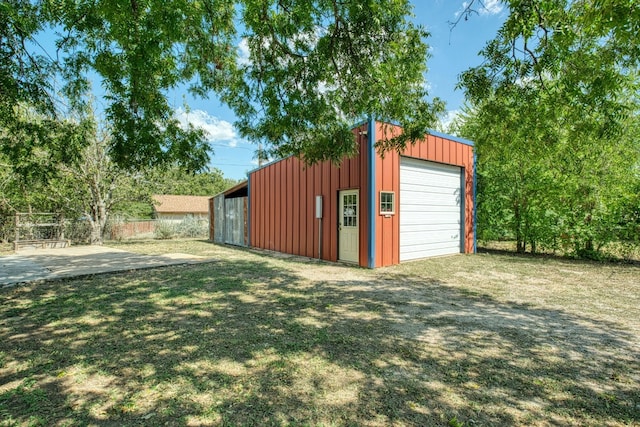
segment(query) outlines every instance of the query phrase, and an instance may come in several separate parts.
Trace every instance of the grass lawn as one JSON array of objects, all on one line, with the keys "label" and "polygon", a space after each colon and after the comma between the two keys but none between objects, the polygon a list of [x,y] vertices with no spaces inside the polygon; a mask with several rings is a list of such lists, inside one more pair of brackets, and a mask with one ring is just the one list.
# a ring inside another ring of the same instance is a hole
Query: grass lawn
[{"label": "grass lawn", "polygon": [[121,244],[117,247],[141,253],[183,252],[218,259],[211,263],[29,285],[0,290],[0,426],[29,425],[82,426],[196,425],[421,426],[571,425],[600,426],[640,425],[640,266],[603,264],[493,253],[437,258],[374,271],[223,247],[193,240]]}]

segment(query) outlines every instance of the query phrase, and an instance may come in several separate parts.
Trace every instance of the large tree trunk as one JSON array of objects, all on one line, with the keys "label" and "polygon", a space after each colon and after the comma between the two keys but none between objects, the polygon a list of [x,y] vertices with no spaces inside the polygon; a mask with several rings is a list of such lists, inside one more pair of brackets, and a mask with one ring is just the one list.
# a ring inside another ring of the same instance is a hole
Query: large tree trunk
[{"label": "large tree trunk", "polygon": [[526,243],[524,234],[522,230],[523,228],[519,202],[514,205],[514,223],[516,242],[516,249],[517,253],[525,253],[526,247]]},{"label": "large tree trunk", "polygon": [[108,212],[106,208],[106,204],[99,191],[97,192],[93,192],[93,199],[91,205],[91,209],[92,213],[90,217],[91,226],[90,245],[102,245],[104,232],[108,217]]},{"label": "large tree trunk", "polygon": [[97,221],[91,221],[91,225],[90,244],[93,245],[102,245],[103,241],[102,240],[102,229]]},{"label": "large tree trunk", "polygon": [[102,245],[103,241],[104,232],[107,222],[111,204],[112,194],[115,187],[115,179],[112,173],[109,160],[105,150],[105,146],[98,141],[95,145],[90,146],[85,159],[86,163],[85,170],[85,179],[89,182],[91,197],[90,205],[91,215],[91,234],[90,243],[93,245]]}]

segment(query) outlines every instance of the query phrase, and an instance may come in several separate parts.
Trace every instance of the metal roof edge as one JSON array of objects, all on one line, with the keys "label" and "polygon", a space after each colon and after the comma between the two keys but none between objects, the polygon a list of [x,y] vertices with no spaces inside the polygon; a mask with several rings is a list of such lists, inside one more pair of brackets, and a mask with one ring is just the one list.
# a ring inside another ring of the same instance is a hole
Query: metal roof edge
[{"label": "metal roof edge", "polygon": [[465,144],[473,147],[475,144],[473,141],[463,138],[430,129],[428,131],[430,136],[431,135],[439,137],[440,137]]},{"label": "metal roof edge", "polygon": [[[471,146],[475,146],[475,143],[472,141],[464,138],[441,132],[431,129],[427,129],[428,135],[432,135],[434,136],[443,138],[458,142]],[[377,120],[378,123],[388,124],[400,127],[402,127],[399,122],[393,121]]]},{"label": "metal roof edge", "polygon": [[263,165],[253,169],[247,172],[247,176],[253,173],[270,166],[274,164],[282,161],[292,157],[296,157],[296,155],[292,154],[287,156],[280,159],[276,159],[269,162]]},{"label": "metal roof edge", "polygon": [[235,185],[211,197],[210,198],[210,199],[215,198],[221,195],[226,195],[230,193],[234,192],[246,186],[248,187],[248,179],[243,181],[242,181]]},{"label": "metal roof edge", "polygon": [[[292,157],[296,157],[301,158],[295,154],[291,154],[287,156],[280,159],[273,160],[263,165],[248,171],[247,176],[251,174],[269,166]],[[366,125],[370,122],[370,121],[365,119],[352,125],[351,129],[354,130],[359,127]]]},{"label": "metal roof edge", "polygon": [[358,127],[360,127],[364,125],[368,125],[369,121],[368,119],[365,119],[358,122],[357,122],[351,126],[351,128],[352,130]]}]

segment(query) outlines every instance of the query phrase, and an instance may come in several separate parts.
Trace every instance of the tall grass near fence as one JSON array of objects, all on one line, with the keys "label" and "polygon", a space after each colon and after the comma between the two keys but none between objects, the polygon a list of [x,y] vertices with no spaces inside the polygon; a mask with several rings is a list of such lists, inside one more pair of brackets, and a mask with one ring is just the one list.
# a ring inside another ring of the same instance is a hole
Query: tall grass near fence
[{"label": "tall grass near fence", "polygon": [[105,239],[118,241],[120,240],[142,238],[153,238],[163,240],[183,237],[188,238],[196,238],[200,237],[204,238],[208,236],[208,220],[192,217],[187,217],[180,221],[164,220],[160,219],[154,220],[124,220],[117,218],[109,222],[105,235]]}]

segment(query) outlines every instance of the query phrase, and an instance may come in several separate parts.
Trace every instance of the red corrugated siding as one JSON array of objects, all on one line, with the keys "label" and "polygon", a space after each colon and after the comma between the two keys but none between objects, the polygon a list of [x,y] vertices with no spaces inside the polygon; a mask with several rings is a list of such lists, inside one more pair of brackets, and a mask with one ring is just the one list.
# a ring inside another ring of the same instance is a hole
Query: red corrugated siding
[{"label": "red corrugated siding", "polygon": [[277,220],[279,223],[279,227],[275,236],[276,244],[275,250],[279,252],[286,252],[285,248],[286,240],[286,228],[287,220],[292,220],[292,218],[287,217],[286,206],[287,191],[286,188],[287,180],[290,180],[286,173],[286,164],[289,159],[285,159],[284,161],[277,164],[275,172],[276,176],[276,180],[280,181],[275,185],[282,190],[278,192],[279,198],[279,205],[276,206],[276,210],[272,214],[281,213],[277,216]]},{"label": "red corrugated siding", "polygon": [[311,257],[318,256],[314,252],[315,245],[314,240],[314,232],[315,228],[313,223],[317,222],[311,219],[314,218],[314,209],[313,198],[305,196],[308,194],[310,195],[314,194],[314,174],[312,170],[308,169],[304,169],[304,172],[300,174],[307,180],[306,193],[301,193],[302,203],[306,205],[307,215],[300,219],[306,230],[306,249],[305,256]]},{"label": "red corrugated siding", "polygon": [[[287,192],[286,190],[287,197],[286,201],[287,219],[285,219],[286,228],[285,241],[287,246],[283,245],[283,252],[290,253],[299,253],[297,250],[294,252],[293,248],[294,238],[293,225],[296,220],[293,214],[293,205],[299,205],[299,200],[296,201],[293,190],[293,183],[299,179],[289,179],[286,181],[287,187]],[[295,176],[293,173],[293,159],[289,158],[285,162],[287,169],[286,173],[289,178]]]},{"label": "red corrugated siding", "polygon": [[399,254],[394,249],[394,229],[399,223],[397,214],[386,216],[380,215],[379,208],[380,197],[379,195],[381,191],[392,191],[396,193],[397,198],[397,192],[394,186],[398,174],[394,166],[395,157],[386,154],[384,158],[377,157],[376,166],[376,195],[375,214],[377,219],[376,228],[377,243],[376,260],[376,266],[392,265],[398,263]]},{"label": "red corrugated siding", "polygon": [[[315,195],[323,195],[322,259],[336,262],[338,258],[338,195],[340,190],[358,189],[360,204],[360,226],[359,265],[367,266],[369,194],[367,183],[368,175],[368,161],[367,136],[359,134],[368,129],[366,124],[355,129],[361,153],[343,161],[340,168],[328,162],[306,167],[299,159],[291,157],[267,166],[251,173],[251,244],[255,247],[310,257],[318,257],[318,221],[315,217]],[[376,238],[375,267],[399,264],[399,219],[400,211],[399,188],[399,176],[400,154],[390,151],[384,157],[376,156],[375,198]],[[471,146],[439,137],[429,135],[424,140],[406,148],[401,155],[461,166],[465,171],[465,252],[473,252],[473,150]],[[379,191],[393,191],[396,195],[396,213],[388,218],[379,214]],[[376,123],[376,136],[378,140],[402,132],[398,126]]]},{"label": "red corrugated siding", "polygon": [[[251,244],[255,247],[309,257],[318,257],[318,221],[315,217],[315,195],[323,195],[323,213],[322,258],[331,261],[338,261],[338,191],[345,189],[360,189],[360,265],[367,266],[366,241],[366,186],[359,185],[366,179],[366,156],[358,155],[351,159],[346,159],[339,168],[329,162],[306,166],[297,158],[291,157],[269,165],[250,174],[251,186]],[[367,127],[363,126],[354,130],[357,135]],[[360,141],[366,141],[366,136],[358,136]]]},{"label": "red corrugated siding", "polygon": [[318,194],[323,194],[324,203],[327,203],[327,199],[330,198],[331,200],[327,206],[323,213],[323,228],[331,228],[331,230],[324,230],[321,237],[322,245],[323,258],[325,257],[330,260],[336,260],[338,259],[331,256],[331,236],[334,232],[331,220],[331,212],[337,210],[336,205],[336,201],[333,200],[334,196],[331,191],[330,180],[330,168],[331,166],[329,162],[324,162],[321,164],[320,183],[320,189]]},{"label": "red corrugated siding", "polygon": [[[292,203],[293,207],[292,241],[293,247],[292,252],[300,254],[301,252],[300,248],[301,240],[300,226],[301,206],[304,203]],[[294,179],[292,189],[292,194],[300,194],[300,179]],[[300,176],[300,166],[298,162],[293,162],[293,170],[292,172],[293,176]]]},{"label": "red corrugated siding", "polygon": [[[376,164],[376,187],[376,267],[380,267],[399,263],[399,246],[400,186],[400,155],[396,152],[387,152],[382,159],[379,155]],[[428,135],[425,139],[405,148],[402,155],[420,159],[450,164],[463,167],[465,174],[465,253],[473,253],[473,147],[465,144],[437,136]],[[388,218],[378,213],[379,191],[394,191],[396,195],[396,214]],[[402,131],[400,127],[377,122],[376,131],[376,140],[395,135]]]},{"label": "red corrugated siding", "polygon": [[[399,226],[399,214],[398,209],[399,205],[398,201],[399,197],[399,158],[397,152],[387,152],[382,158],[379,154],[376,163],[376,193],[375,207],[376,229],[376,242],[375,267],[399,264],[399,240],[398,236]],[[380,191],[391,191],[395,192],[396,202],[396,213],[388,217],[381,215],[379,211],[380,195]],[[399,133],[400,129],[399,127],[377,122],[376,127],[376,141],[385,138],[391,138]]]}]

